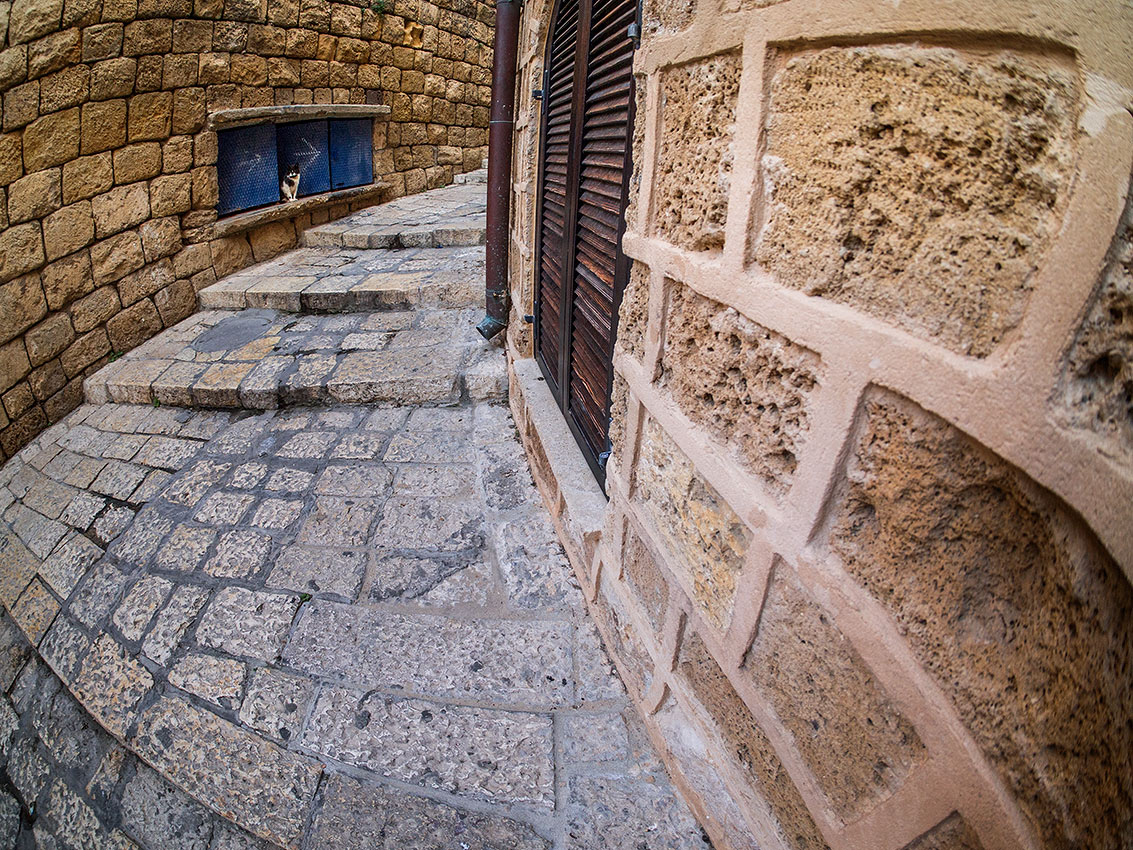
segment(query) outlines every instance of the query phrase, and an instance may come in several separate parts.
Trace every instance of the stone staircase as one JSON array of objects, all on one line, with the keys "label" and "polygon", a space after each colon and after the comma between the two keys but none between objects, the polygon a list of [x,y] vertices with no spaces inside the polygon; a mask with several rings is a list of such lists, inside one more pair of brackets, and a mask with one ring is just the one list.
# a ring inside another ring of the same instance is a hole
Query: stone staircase
[{"label": "stone staircase", "polygon": [[504,398],[508,386],[503,349],[485,341],[475,332],[484,279],[484,193],[482,185],[470,183],[400,199],[307,231],[301,248],[237,273],[199,292],[200,312],[121,357],[85,382],[87,401],[265,410],[287,405],[332,402],[363,404],[386,402],[455,404],[462,399],[481,401]]}]

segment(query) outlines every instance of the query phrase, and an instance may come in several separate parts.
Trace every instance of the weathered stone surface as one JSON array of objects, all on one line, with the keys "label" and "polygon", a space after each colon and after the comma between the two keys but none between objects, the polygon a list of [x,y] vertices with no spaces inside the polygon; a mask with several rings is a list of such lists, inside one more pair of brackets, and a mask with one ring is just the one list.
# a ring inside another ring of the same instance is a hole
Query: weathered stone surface
[{"label": "weathered stone surface", "polygon": [[668,583],[652,555],[638,534],[631,528],[626,530],[623,543],[621,562],[625,579],[635,592],[656,634],[660,636],[665,619],[669,592]]},{"label": "weathered stone surface", "polygon": [[399,700],[345,688],[329,687],[321,691],[302,739],[305,746],[315,752],[357,765],[397,780],[500,801],[523,802],[553,808],[552,721],[551,716],[453,706],[419,700]]},{"label": "weathered stone surface", "polygon": [[572,763],[620,761],[628,756],[629,747],[626,725],[621,714],[569,714],[562,717],[562,747],[565,758]]},{"label": "weathered stone surface", "polygon": [[245,666],[238,661],[201,654],[192,654],[184,657],[169,671],[168,680],[171,684],[224,708],[234,709],[239,706],[246,673]]},{"label": "weathered stone surface", "polygon": [[316,818],[313,831],[314,842],[330,850],[368,850],[379,847],[403,850],[495,850],[502,847],[511,850],[547,850],[551,843],[541,838],[529,827],[513,820],[463,811],[429,799],[415,797],[381,786],[367,786],[353,779],[335,774],[329,776],[324,793],[323,805]]},{"label": "weathered stone surface", "polygon": [[1133,455],[1133,412],[1130,408],[1128,389],[1133,382],[1133,190],[1126,201],[1124,215],[1111,245],[1106,265],[1096,292],[1064,362],[1057,396],[1056,415],[1064,422],[1076,428],[1094,432],[1108,451],[1128,457]]},{"label": "weathered stone surface", "polygon": [[661,93],[663,114],[655,189],[656,225],[659,235],[679,246],[695,250],[709,250],[722,248],[732,163],[732,142],[741,69],[740,56],[726,54],[667,70],[662,76]]},{"label": "weathered stone surface", "polygon": [[139,640],[157,611],[166,600],[173,586],[168,580],[155,576],[145,576],[132,587],[111,618],[112,622],[127,640],[134,641]]},{"label": "weathered stone surface", "polygon": [[982,845],[978,838],[958,813],[953,813],[944,821],[906,846],[905,850],[982,850]]},{"label": "weathered stone surface", "polygon": [[758,633],[744,661],[744,668],[768,699],[794,739],[834,809],[845,822],[850,822],[898,789],[911,770],[925,758],[925,751],[911,724],[895,708],[848,641],[830,622],[830,617],[807,595],[790,569],[781,563],[775,570],[761,616]]},{"label": "weathered stone surface", "polygon": [[193,586],[181,586],[174,591],[167,605],[159,614],[153,626],[143,642],[142,649],[145,656],[161,664],[167,663],[207,600],[209,594],[207,589]]},{"label": "weathered stone surface", "polygon": [[197,632],[197,640],[204,645],[235,655],[271,660],[277,656],[285,640],[300,599],[293,596],[252,591],[241,587],[226,587],[219,590],[202,617]]},{"label": "weathered stone surface", "polygon": [[140,765],[137,773],[123,789],[121,811],[123,825],[133,835],[148,846],[168,848],[172,850],[207,850],[212,832],[212,821],[208,811],[164,780],[158,773]]},{"label": "weathered stone surface", "polygon": [[73,686],[73,692],[86,709],[98,720],[101,726],[122,740],[136,716],[138,704],[154,683],[151,674],[120,645],[107,634],[97,640],[82,664],[81,670]]},{"label": "weathered stone surface", "polygon": [[314,696],[315,686],[310,679],[267,667],[261,667],[253,672],[248,684],[246,695],[239,713],[241,722],[280,741],[286,742],[297,738],[306,718],[308,708]]},{"label": "weathered stone surface", "polygon": [[755,258],[786,286],[849,305],[963,354],[985,357],[1022,317],[1033,269],[1049,241],[1072,173],[1078,105],[1073,76],[1023,54],[966,54],[941,48],[901,47],[827,48],[793,57],[771,79],[765,162],[771,188],[768,224],[756,249]]},{"label": "weathered stone surface", "polygon": [[[916,653],[955,704],[958,713],[1046,841],[1059,844],[1070,834],[1085,843],[1108,848],[1133,814],[1133,730],[1118,719],[1133,714],[1133,591],[1119,568],[1068,510],[1020,473],[941,420],[898,397],[878,392],[866,397],[863,429],[847,472],[848,483],[838,505],[830,544],[852,574],[889,610]],[[1096,789],[1083,797],[1081,787]]]},{"label": "weathered stone surface", "polygon": [[685,570],[695,600],[709,621],[722,628],[730,620],[738,577],[751,534],[723,499],[700,475],[680,449],[655,420],[650,419],[645,427],[637,477],[637,498],[674,556],[669,563],[673,569]]},{"label": "weathered stone surface", "polygon": [[576,850],[598,847],[647,847],[651,850],[682,850],[703,845],[703,834],[695,820],[687,811],[675,810],[669,805],[667,791],[650,777],[600,776],[572,776],[568,781],[568,818],[566,847]]},{"label": "weathered stone surface", "polygon": [[690,683],[698,700],[714,720],[725,743],[748,776],[755,792],[767,802],[778,823],[784,842],[794,850],[827,848],[826,844],[797,789],[776,756],[772,745],[699,636],[694,633],[687,633],[682,643],[678,661],[679,670]]},{"label": "weathered stone surface", "polygon": [[809,425],[809,396],[817,386],[821,363],[816,354],[757,324],[735,310],[701,296],[685,286],[673,282],[666,322],[666,340],[662,357],[662,382],[685,413],[733,450],[779,495],[789,487]]},{"label": "weathered stone surface", "polygon": [[59,610],[59,603],[51,594],[44,583],[37,579],[31,582],[21,595],[11,610],[13,618],[32,644],[38,645]]},{"label": "weathered stone surface", "polygon": [[633,262],[619,311],[616,343],[619,350],[624,351],[640,361],[644,355],[645,337],[649,306],[649,267],[639,262]]},{"label": "weathered stone surface", "polygon": [[364,552],[356,550],[302,546],[291,546],[283,551],[276,561],[266,582],[268,586],[292,590],[296,592],[331,596],[351,601],[357,597],[366,571],[367,558]]},{"label": "weathered stone surface", "polygon": [[410,616],[376,610],[369,610],[327,601],[313,601],[304,607],[283,657],[290,666],[310,672],[334,673],[356,683],[435,696],[462,694],[474,699],[546,708],[571,700],[571,661],[564,648],[570,644],[569,627],[561,622],[523,622],[487,619],[460,621],[437,616]]},{"label": "weathered stone surface", "polygon": [[[320,770],[319,765],[301,756],[284,750],[180,699],[165,697],[144,712],[139,720],[135,742],[138,752],[158,769],[195,797],[207,800],[216,811],[252,832],[287,848],[297,848],[306,823]],[[225,771],[215,770],[216,763],[228,765]]]}]

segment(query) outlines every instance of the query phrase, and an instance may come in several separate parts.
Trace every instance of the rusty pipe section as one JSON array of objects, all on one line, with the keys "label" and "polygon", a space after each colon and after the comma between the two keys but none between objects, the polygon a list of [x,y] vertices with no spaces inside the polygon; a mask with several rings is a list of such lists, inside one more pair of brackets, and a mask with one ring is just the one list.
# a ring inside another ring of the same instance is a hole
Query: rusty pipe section
[{"label": "rusty pipe section", "polygon": [[520,10],[520,0],[497,0],[493,58],[492,89],[490,112],[486,225],[486,315],[476,328],[485,339],[490,339],[506,327],[508,312],[508,253],[511,183],[512,149]]}]

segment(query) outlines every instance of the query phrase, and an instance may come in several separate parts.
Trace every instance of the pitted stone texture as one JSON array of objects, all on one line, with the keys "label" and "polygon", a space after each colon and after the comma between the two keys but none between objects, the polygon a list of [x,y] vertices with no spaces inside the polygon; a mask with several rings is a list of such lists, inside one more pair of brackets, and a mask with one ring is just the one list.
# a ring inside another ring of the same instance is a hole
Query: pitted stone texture
[{"label": "pitted stone texture", "polygon": [[904,850],[983,850],[983,846],[977,837],[959,813],[953,813],[944,821],[905,847]]},{"label": "pitted stone texture", "polygon": [[1066,424],[1095,433],[1109,453],[1133,457],[1133,293],[1133,187],[1131,187],[1123,217],[1111,246],[1099,287],[1064,362],[1055,409],[1056,415]]},{"label": "pitted stone texture", "polygon": [[619,315],[616,339],[616,346],[639,361],[643,359],[649,308],[650,269],[647,265],[634,260],[619,310]]},{"label": "pitted stone texture", "polygon": [[212,601],[202,617],[197,630],[197,639],[204,645],[238,656],[249,656],[263,660],[272,660],[277,656],[285,641],[300,600],[290,595],[252,591],[241,587],[226,587],[217,591]]},{"label": "pitted stone texture", "polygon": [[446,705],[422,700],[407,700],[330,686],[318,696],[302,741],[306,749],[401,781],[499,801],[533,804],[550,808],[554,805],[553,733],[551,716]]},{"label": "pitted stone texture", "polygon": [[645,428],[637,472],[637,499],[671,552],[673,569],[684,569],[695,600],[709,621],[722,629],[730,620],[735,598],[736,583],[750,539],[750,532],[714,488],[704,480],[687,457],[658,423],[650,418]]},{"label": "pitted stone texture", "polygon": [[763,160],[770,192],[768,219],[754,257],[786,286],[854,307],[964,355],[986,357],[1022,317],[1034,268],[1041,260],[1056,224],[1053,216],[1063,203],[1073,170],[1078,100],[1073,73],[1022,54],[969,55],[946,48],[897,47],[832,48],[792,57],[773,75],[767,121],[767,149]]},{"label": "pitted stone texture", "polygon": [[301,756],[286,751],[180,699],[165,697],[144,712],[139,720],[135,743],[138,753],[195,798],[207,801],[214,810],[258,835],[287,848],[297,848],[304,829],[320,771],[317,764]]},{"label": "pitted stone texture", "polygon": [[659,641],[664,623],[668,604],[669,590],[668,583],[655,559],[639,535],[631,528],[627,528],[624,536],[621,561],[626,582],[634,591]]},{"label": "pitted stone texture", "polygon": [[733,158],[732,148],[741,70],[740,56],[733,54],[724,54],[667,70],[662,74],[660,92],[663,117],[655,177],[655,227],[659,236],[681,247],[696,250],[722,249]]},{"label": "pitted stone texture", "polygon": [[687,812],[668,807],[665,792],[657,788],[651,776],[627,776],[615,774],[611,776],[572,776],[568,781],[568,826],[566,847],[572,850],[588,850],[599,847],[622,848],[648,848],[652,850],[695,850],[696,846],[707,847],[695,819]]},{"label": "pitted stone texture", "polygon": [[208,811],[172,786],[153,770],[140,766],[135,776],[126,786],[122,796],[121,814],[124,827],[146,847],[160,847],[172,850],[207,850],[212,833],[212,819]]},{"label": "pitted stone texture", "polygon": [[[679,32],[691,25],[697,8],[697,0],[650,0],[643,6],[642,17],[643,28],[650,33],[656,32],[660,33]],[[643,115],[645,111],[640,111],[637,115]]]},{"label": "pitted stone texture", "polygon": [[1075,516],[1021,473],[945,422],[896,396],[876,391],[866,398],[860,431],[830,534],[830,545],[851,572],[891,613],[919,658],[952,699],[961,718],[1045,840],[1055,846],[1067,840],[1101,848],[1117,848],[1117,837],[1133,817],[1133,731],[1123,719],[1133,716],[1133,591],[1119,568]]},{"label": "pitted stone texture", "polygon": [[768,699],[795,742],[837,815],[848,824],[896,791],[926,753],[911,724],[896,709],[849,642],[832,624],[829,616],[807,595],[788,566],[777,565],[762,611],[757,634],[742,667]]},{"label": "pitted stone texture", "polygon": [[571,702],[572,680],[568,625],[560,622],[527,622],[489,619],[456,620],[434,615],[413,616],[322,601],[314,601],[304,606],[283,656],[290,667],[320,675],[334,674],[359,685],[421,694],[547,708]]},{"label": "pitted stone texture", "polygon": [[315,846],[329,850],[472,850],[549,850],[550,842],[541,838],[528,826],[507,818],[465,812],[435,801],[411,796],[386,787],[365,785],[356,780],[332,774],[324,786],[322,807],[316,817],[313,832]]},{"label": "pitted stone texture", "polygon": [[666,325],[661,381],[687,416],[739,455],[742,463],[757,473],[778,496],[784,494],[793,477],[799,452],[809,427],[809,398],[817,384],[821,365],[817,355],[753,321],[729,307],[699,295],[686,286],[672,282]]},{"label": "pitted stone texture", "polygon": [[827,846],[805,803],[777,756],[769,740],[699,636],[690,632],[685,635],[678,658],[678,668],[689,683],[697,699],[714,721],[725,744],[749,778],[754,793],[766,801],[779,826],[781,837],[791,850],[821,850]]},{"label": "pitted stone texture", "polygon": [[308,678],[265,667],[257,669],[252,675],[240,713],[241,722],[280,741],[286,742],[297,738],[306,716],[309,705],[314,695],[315,686]]}]

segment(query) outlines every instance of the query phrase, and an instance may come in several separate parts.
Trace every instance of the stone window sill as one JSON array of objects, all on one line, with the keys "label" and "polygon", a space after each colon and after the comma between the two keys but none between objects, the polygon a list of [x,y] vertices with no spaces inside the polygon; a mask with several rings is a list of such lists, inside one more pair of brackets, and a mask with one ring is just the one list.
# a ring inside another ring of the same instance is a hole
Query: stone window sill
[{"label": "stone window sill", "polygon": [[287,219],[339,204],[377,198],[390,185],[382,180],[370,184],[313,195],[290,202],[280,202],[273,205],[236,214],[217,220],[212,226],[207,238],[214,239],[234,235],[271,222]]},{"label": "stone window sill", "polygon": [[295,104],[291,105],[270,106],[220,110],[209,115],[208,128],[214,131],[265,123],[285,123],[295,121],[329,118],[363,118],[368,117],[378,119],[388,116],[392,110],[389,106],[364,104]]}]

